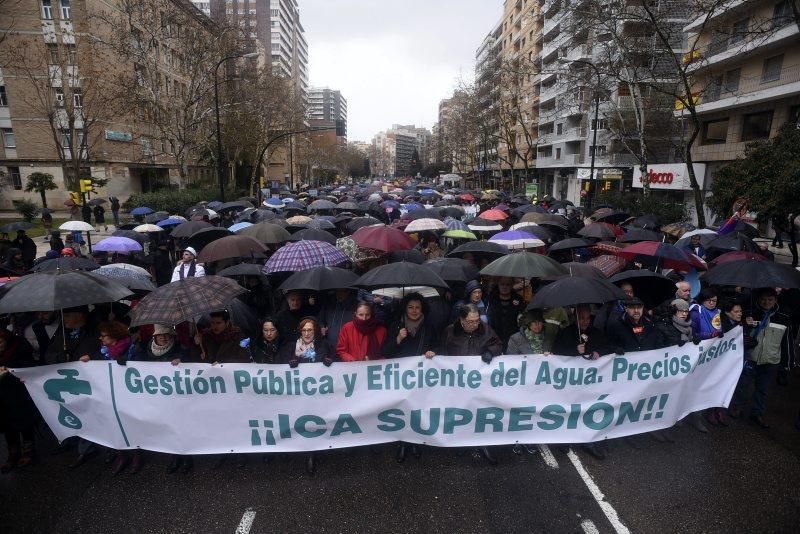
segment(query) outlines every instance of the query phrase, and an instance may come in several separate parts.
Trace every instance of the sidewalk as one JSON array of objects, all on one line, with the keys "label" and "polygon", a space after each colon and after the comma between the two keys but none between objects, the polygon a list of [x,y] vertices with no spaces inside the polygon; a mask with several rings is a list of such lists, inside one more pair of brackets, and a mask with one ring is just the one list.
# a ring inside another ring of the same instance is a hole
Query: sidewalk
[{"label": "sidewalk", "polygon": [[[32,238],[37,246],[37,257],[42,257],[50,250],[49,241],[49,237],[40,237]],[[91,241],[93,245],[99,241],[111,235],[116,229],[113,224],[108,224],[108,231],[106,231],[101,227],[99,232],[91,232]],[[64,231],[60,231],[62,240],[64,240],[64,236],[70,232]],[[84,246],[84,252],[88,254],[88,247]],[[58,228],[54,228],[55,231]]]}]

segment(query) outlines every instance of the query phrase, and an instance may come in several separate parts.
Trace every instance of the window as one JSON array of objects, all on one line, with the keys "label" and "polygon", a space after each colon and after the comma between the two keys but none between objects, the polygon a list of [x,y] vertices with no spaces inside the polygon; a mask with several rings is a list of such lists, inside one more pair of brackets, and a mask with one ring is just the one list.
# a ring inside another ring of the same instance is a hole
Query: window
[{"label": "window", "polygon": [[702,128],[702,144],[722,144],[726,143],[729,118],[724,119],[704,122]]},{"label": "window", "polygon": [[2,131],[3,143],[4,148],[9,149],[16,149],[15,137],[12,129],[8,128],[0,129],[0,133]]},{"label": "window", "polygon": [[793,16],[790,4],[790,0],[783,0],[782,2],[775,4],[773,12],[772,23],[772,29],[780,28],[793,22]]},{"label": "window", "polygon": [[773,115],[773,110],[762,112],[743,115],[742,136],[742,141],[746,141],[764,139],[768,139],[770,134]]},{"label": "window", "polygon": [[60,133],[61,135],[61,145],[64,150],[69,150],[72,144],[72,138],[71,131],[67,129],[62,129]]},{"label": "window", "polygon": [[733,93],[738,91],[741,72],[741,68],[738,68],[727,71],[725,75],[723,87],[724,92],[729,93]]},{"label": "window", "polygon": [[592,127],[591,129],[593,130],[597,129],[598,130],[603,130],[607,129],[607,126],[606,119],[599,119],[596,121],[593,119],[591,123]]},{"label": "window", "polygon": [[561,135],[563,132],[563,125],[562,123],[558,123],[556,126],[556,133],[557,135]]},{"label": "window", "polygon": [[62,88],[54,88],[54,103],[56,107],[63,107],[64,105],[65,97],[64,92]]},{"label": "window", "polygon": [[749,17],[744,19],[736,22],[733,26],[732,33],[730,39],[730,44],[733,44],[741,42],[744,40],[747,34],[749,22]]},{"label": "window", "polygon": [[7,107],[8,105],[8,101],[5,87],[4,85],[0,85],[0,107]]},{"label": "window", "polygon": [[76,48],[74,44],[66,45],[66,51],[67,65],[72,65],[72,66],[76,65]]},{"label": "window", "polygon": [[78,108],[78,109],[82,108],[82,94],[80,90],[74,89],[73,90],[73,104],[74,108]]},{"label": "window", "polygon": [[21,178],[20,170],[18,166],[8,166],[7,168],[11,179],[11,181],[15,190],[21,190],[23,186]]},{"label": "window", "polygon": [[555,159],[561,159],[561,155],[562,149],[560,148],[556,148],[555,153]]},{"label": "window", "polygon": [[46,20],[53,20],[52,0],[41,0],[41,8],[42,18]]},{"label": "window", "polygon": [[47,48],[49,53],[49,64],[54,65],[59,65],[59,58],[58,49],[56,44],[47,44]]},{"label": "window", "polygon": [[761,82],[764,83],[778,80],[780,77],[782,67],[783,55],[779,55],[768,58],[764,60]]},{"label": "window", "polygon": [[71,11],[70,0],[60,0],[61,12],[61,20],[67,20],[71,19]]}]

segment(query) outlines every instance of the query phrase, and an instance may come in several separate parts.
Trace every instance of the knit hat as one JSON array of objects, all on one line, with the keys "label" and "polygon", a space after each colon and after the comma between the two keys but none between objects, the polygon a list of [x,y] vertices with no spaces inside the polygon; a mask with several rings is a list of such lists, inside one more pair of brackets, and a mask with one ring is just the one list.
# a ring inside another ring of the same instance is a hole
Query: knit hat
[{"label": "knit hat", "polygon": [[474,290],[478,289],[482,289],[481,285],[480,284],[477,280],[471,280],[466,284],[465,291],[465,298],[467,298],[468,299],[470,295]]},{"label": "knit hat", "polygon": [[52,249],[47,251],[45,257],[48,259],[54,259],[59,257],[60,255],[58,251]]},{"label": "knit hat", "polygon": [[175,331],[171,326],[159,324],[155,324],[154,327],[154,335],[164,335],[162,334],[171,335],[175,335]]},{"label": "knit hat", "polygon": [[643,302],[640,298],[636,297],[632,297],[624,302],[624,307],[644,306]]},{"label": "knit hat", "polygon": [[197,252],[196,251],[193,247],[189,246],[182,250],[185,252],[188,252],[192,254],[195,258],[197,256]]},{"label": "knit hat", "polygon": [[75,257],[76,255],[73,248],[69,247],[65,247],[61,252],[61,256],[64,257],[70,256],[71,257]]},{"label": "knit hat", "polygon": [[689,311],[689,304],[686,300],[682,299],[676,299],[671,302],[671,306],[674,310],[679,311]]}]

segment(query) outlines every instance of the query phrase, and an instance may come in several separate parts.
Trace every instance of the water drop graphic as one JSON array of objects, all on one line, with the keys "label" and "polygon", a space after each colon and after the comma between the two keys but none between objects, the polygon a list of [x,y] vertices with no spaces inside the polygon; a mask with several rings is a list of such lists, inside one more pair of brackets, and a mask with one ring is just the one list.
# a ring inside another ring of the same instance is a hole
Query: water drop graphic
[{"label": "water drop graphic", "polygon": [[76,430],[81,428],[82,424],[79,418],[70,411],[62,404],[60,404],[59,412],[58,417],[59,422],[66,427]]}]

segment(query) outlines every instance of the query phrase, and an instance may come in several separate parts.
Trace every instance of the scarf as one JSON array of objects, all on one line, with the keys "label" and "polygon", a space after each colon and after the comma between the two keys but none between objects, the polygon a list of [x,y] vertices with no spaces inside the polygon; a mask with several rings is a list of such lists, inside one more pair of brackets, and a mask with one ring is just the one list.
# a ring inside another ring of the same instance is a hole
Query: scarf
[{"label": "scarf", "polygon": [[772,309],[765,311],[763,316],[761,320],[757,326],[754,330],[752,334],[752,339],[757,339],[759,334],[767,327],[770,321],[772,316],[777,312],[777,307],[773,307]]},{"label": "scarf", "polygon": [[295,357],[311,361],[311,362],[315,361],[316,357],[316,352],[314,346],[314,339],[309,343],[305,343],[302,337],[297,339],[295,346]]},{"label": "scarf", "polygon": [[174,337],[170,336],[170,340],[167,345],[161,346],[156,344],[155,339],[151,340],[150,350],[153,355],[158,358],[162,357],[170,351],[173,347],[175,343]]},{"label": "scarf", "polygon": [[525,338],[528,342],[532,350],[532,354],[539,354],[543,353],[544,331],[538,334],[534,333],[527,327],[520,328],[520,330]]},{"label": "scarf", "polygon": [[692,336],[692,327],[690,319],[685,321],[680,319],[676,316],[672,316],[672,323],[675,329],[680,332],[682,341],[687,341],[691,340]]},{"label": "scarf", "polygon": [[[194,277],[196,272],[196,262],[197,261],[193,260],[188,264],[189,266],[188,272],[185,276],[188,277]],[[184,279],[184,266],[187,264],[182,264],[179,270],[179,275],[180,281]]]},{"label": "scarf", "polygon": [[119,340],[111,345],[103,345],[100,350],[103,357],[108,360],[118,360],[121,356],[127,355],[131,342],[130,336]]},{"label": "scarf", "polygon": [[372,317],[367,321],[356,318],[353,319],[353,323],[356,330],[359,334],[367,337],[367,348],[366,355],[371,359],[376,358],[381,356],[381,347],[376,336],[375,331],[379,325],[378,320],[374,317]]},{"label": "scarf", "polygon": [[410,320],[407,316],[404,319],[404,326],[408,331],[410,335],[415,336],[424,319],[424,315],[415,321]]}]

